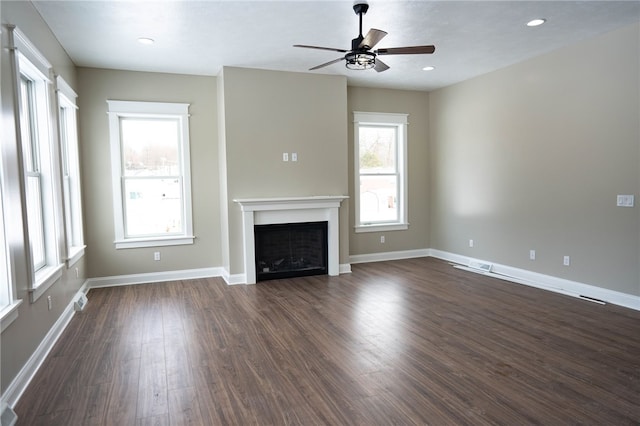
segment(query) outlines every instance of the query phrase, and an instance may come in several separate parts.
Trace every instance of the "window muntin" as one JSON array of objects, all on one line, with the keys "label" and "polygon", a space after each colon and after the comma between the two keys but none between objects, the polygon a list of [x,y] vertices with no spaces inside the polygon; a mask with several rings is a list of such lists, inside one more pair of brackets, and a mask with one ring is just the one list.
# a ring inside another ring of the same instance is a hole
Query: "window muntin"
[{"label": "window muntin", "polygon": [[114,199],[114,211],[116,227],[116,248],[186,244],[193,243],[191,219],[190,178],[188,127],[188,104],[179,104],[144,102],[109,101]]},{"label": "window muntin", "polygon": [[362,232],[401,229],[407,229],[406,209],[406,114],[366,113],[355,112],[354,119],[355,170],[356,224],[356,232]]}]

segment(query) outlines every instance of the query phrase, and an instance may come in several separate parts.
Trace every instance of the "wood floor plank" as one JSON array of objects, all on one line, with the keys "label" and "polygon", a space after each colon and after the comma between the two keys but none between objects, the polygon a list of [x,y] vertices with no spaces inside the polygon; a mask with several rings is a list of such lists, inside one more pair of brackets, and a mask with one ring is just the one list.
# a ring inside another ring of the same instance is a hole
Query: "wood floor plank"
[{"label": "wood floor plank", "polygon": [[529,424],[640,425],[640,312],[614,306],[596,304],[463,271],[437,259],[423,258],[352,266],[353,272],[339,277],[319,276],[269,281],[250,286],[228,286],[219,278],[178,281],[90,290],[88,307],[73,318],[17,405],[18,425],[300,425],[334,425],[447,424],[466,425]]}]

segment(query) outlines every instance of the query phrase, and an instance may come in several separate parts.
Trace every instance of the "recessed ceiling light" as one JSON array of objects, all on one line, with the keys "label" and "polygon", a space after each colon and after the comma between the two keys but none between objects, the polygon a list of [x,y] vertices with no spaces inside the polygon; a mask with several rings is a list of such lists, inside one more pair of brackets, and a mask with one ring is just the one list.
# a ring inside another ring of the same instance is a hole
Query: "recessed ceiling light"
[{"label": "recessed ceiling light", "polygon": [[532,20],[527,23],[527,26],[532,27],[540,26],[546,22],[546,19],[542,18],[538,18]]},{"label": "recessed ceiling light", "polygon": [[435,69],[435,67],[433,66],[427,66],[422,69],[425,71],[431,71]]},{"label": "recessed ceiling light", "polygon": [[136,40],[140,43],[146,45],[150,45],[154,43],[154,39],[149,38],[145,37],[140,37]]}]

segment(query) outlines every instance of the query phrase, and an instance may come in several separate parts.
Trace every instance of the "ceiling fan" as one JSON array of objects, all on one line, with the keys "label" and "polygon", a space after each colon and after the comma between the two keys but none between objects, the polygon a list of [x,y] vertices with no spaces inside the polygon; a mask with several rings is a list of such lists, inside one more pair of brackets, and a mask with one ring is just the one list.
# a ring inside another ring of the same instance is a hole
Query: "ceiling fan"
[{"label": "ceiling fan", "polygon": [[359,35],[351,42],[351,50],[297,44],[293,47],[327,50],[346,54],[342,57],[311,68],[309,70],[314,70],[325,67],[338,62],[342,60],[346,61],[346,67],[350,69],[362,70],[374,68],[378,73],[389,69],[389,66],[376,57],[380,55],[423,54],[432,54],[435,50],[435,46],[431,45],[388,48],[372,49],[381,39],[387,35],[387,32],[376,29],[370,29],[366,36],[362,36],[362,17],[368,10],[369,4],[360,2],[353,5],[354,12],[359,16]]}]

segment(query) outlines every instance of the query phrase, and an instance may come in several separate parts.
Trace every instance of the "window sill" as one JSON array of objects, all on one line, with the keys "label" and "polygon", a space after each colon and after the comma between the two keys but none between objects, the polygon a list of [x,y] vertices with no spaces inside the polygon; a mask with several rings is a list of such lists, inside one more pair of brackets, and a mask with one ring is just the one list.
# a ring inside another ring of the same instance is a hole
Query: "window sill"
[{"label": "window sill", "polygon": [[186,245],[193,244],[194,236],[178,236],[176,237],[143,238],[137,239],[119,240],[114,242],[116,249],[141,248],[146,247],[175,246],[173,245]]},{"label": "window sill", "polygon": [[71,247],[68,254],[67,263],[67,269],[71,268],[74,264],[78,262],[84,255],[86,245],[82,245],[84,246]]},{"label": "window sill", "polygon": [[364,225],[360,225],[355,227],[355,232],[357,233],[378,232],[382,232],[403,230],[407,230],[410,224],[406,223],[398,223],[396,224],[386,224]]},{"label": "window sill", "polygon": [[3,332],[18,316],[18,307],[22,304],[22,300],[16,300],[4,308],[0,312],[0,321],[1,325],[0,328],[0,332]]},{"label": "window sill", "polygon": [[49,288],[62,277],[62,273],[64,264],[58,264],[60,265],[46,267],[36,273],[36,282],[33,288],[29,290],[30,293],[31,303],[35,303],[44,293]]}]

